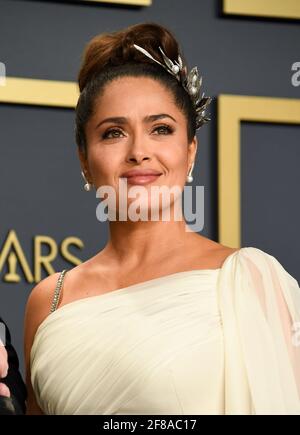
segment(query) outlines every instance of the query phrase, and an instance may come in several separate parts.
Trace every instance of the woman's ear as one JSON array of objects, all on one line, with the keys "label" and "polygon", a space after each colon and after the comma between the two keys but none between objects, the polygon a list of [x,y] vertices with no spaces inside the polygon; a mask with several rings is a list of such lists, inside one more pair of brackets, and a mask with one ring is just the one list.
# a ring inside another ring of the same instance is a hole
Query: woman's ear
[{"label": "woman's ear", "polygon": [[89,181],[90,178],[90,174],[89,171],[88,164],[85,151],[78,147],[77,146],[77,151],[80,162],[81,169],[84,173],[86,177]]},{"label": "woman's ear", "polygon": [[189,143],[188,148],[188,162],[189,168],[195,162],[197,150],[198,145],[198,141],[196,135],[195,135],[192,141]]}]

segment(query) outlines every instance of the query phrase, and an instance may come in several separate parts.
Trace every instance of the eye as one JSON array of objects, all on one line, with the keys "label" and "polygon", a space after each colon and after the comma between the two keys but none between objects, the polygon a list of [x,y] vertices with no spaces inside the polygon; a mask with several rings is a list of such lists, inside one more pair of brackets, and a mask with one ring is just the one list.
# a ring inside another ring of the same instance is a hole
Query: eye
[{"label": "eye", "polygon": [[[109,129],[102,135],[102,139],[118,138],[120,137],[119,134],[120,132],[122,135],[122,130],[114,128],[110,129]],[[112,135],[109,134],[113,133],[112,134]]]},{"label": "eye", "polygon": [[158,126],[152,131],[157,131],[159,135],[165,135],[172,134],[174,130],[171,126],[163,124]]},{"label": "eye", "polygon": [[[120,134],[123,134],[122,130],[117,128],[110,128],[102,135],[102,139],[112,139],[121,137]],[[153,129],[153,132],[158,132],[159,135],[165,135],[172,134],[174,130],[171,126],[163,124],[158,126]]]}]

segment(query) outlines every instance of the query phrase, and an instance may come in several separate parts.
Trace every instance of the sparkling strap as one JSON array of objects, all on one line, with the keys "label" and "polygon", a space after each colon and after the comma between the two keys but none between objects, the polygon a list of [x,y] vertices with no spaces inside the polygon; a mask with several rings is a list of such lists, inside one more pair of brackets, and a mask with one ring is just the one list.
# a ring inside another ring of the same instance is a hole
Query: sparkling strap
[{"label": "sparkling strap", "polygon": [[60,274],[58,279],[54,294],[54,295],[51,306],[50,313],[54,312],[56,309],[58,305],[60,297],[63,281],[65,275],[67,271],[67,269],[64,269]]}]

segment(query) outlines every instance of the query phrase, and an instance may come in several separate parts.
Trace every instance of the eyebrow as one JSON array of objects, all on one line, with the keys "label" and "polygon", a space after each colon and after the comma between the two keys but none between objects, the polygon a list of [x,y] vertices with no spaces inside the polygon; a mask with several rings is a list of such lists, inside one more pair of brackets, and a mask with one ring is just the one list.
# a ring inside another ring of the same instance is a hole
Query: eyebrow
[{"label": "eyebrow", "polygon": [[[149,115],[143,118],[143,122],[148,123],[164,118],[169,118],[176,122],[177,122],[172,116],[164,113],[159,114]],[[128,120],[126,117],[110,117],[103,120],[96,125],[96,129],[100,126],[105,123],[112,122],[116,123],[125,124],[129,121]]]}]

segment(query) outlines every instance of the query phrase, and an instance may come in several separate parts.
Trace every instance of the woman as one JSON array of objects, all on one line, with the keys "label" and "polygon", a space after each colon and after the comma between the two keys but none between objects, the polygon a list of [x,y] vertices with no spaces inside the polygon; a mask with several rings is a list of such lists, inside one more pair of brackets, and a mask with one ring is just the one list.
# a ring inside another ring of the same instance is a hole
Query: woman
[{"label": "woman", "polygon": [[[120,219],[121,201],[117,199],[117,219],[109,219],[110,237],[106,247],[92,258],[69,271],[51,275],[40,282],[33,290],[28,300],[26,316],[25,351],[29,397],[27,405],[29,414],[223,414],[300,413],[300,386],[299,347],[294,345],[293,327],[300,318],[300,296],[298,283],[274,257],[254,247],[235,249],[222,245],[189,230],[184,219],[154,220]],[[144,211],[169,209],[174,211],[178,196],[166,203],[161,200],[154,206],[152,186],[179,186],[182,192],[186,181],[190,181],[197,148],[196,129],[206,122],[205,111],[209,99],[200,96],[200,79],[195,69],[189,74],[175,38],[167,29],[151,22],[130,27],[121,31],[97,36],[87,46],[78,79],[81,94],[76,109],[76,136],[80,161],[87,191],[92,187],[109,186],[120,196],[120,181],[127,181],[127,187],[143,187],[146,194],[139,207]],[[128,213],[133,202],[127,191]],[[127,172],[134,169],[140,171],[138,177]]]}]

